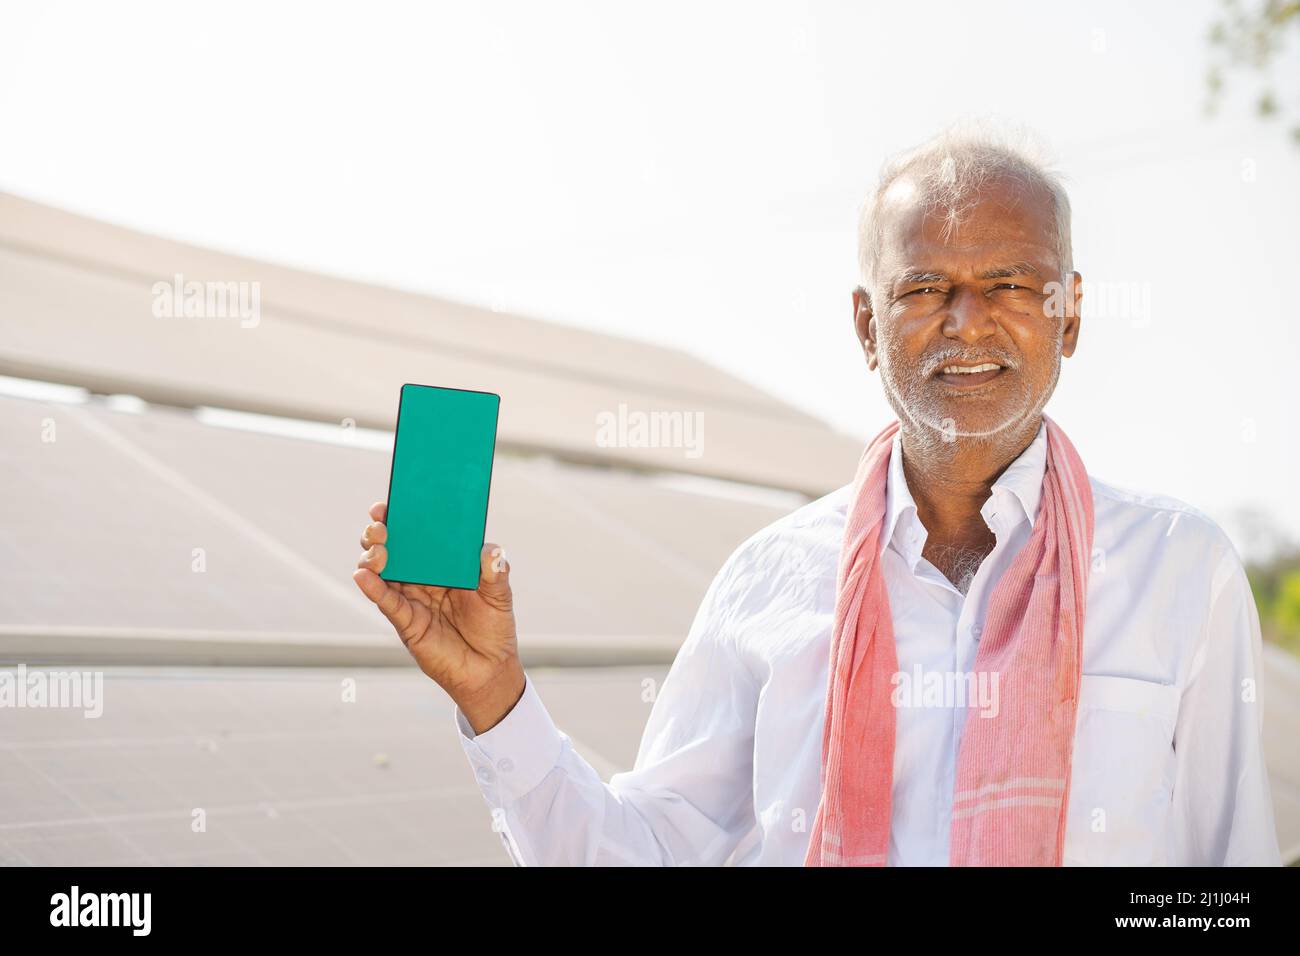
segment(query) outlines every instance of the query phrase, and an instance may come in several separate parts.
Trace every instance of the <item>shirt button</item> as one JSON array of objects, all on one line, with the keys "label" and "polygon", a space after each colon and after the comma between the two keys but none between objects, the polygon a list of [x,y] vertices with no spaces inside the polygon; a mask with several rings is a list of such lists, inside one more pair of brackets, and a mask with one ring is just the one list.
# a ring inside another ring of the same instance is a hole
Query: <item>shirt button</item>
[{"label": "shirt button", "polygon": [[496,763],[497,770],[503,773],[511,773],[514,769],[513,761],[509,758],[503,758]]},{"label": "shirt button", "polygon": [[487,767],[480,767],[477,771],[476,775],[479,780],[484,783],[488,783],[492,781],[493,777],[493,771]]},{"label": "shirt button", "polygon": [[977,624],[972,627],[971,632],[972,636],[978,640],[982,633],[982,625]]}]

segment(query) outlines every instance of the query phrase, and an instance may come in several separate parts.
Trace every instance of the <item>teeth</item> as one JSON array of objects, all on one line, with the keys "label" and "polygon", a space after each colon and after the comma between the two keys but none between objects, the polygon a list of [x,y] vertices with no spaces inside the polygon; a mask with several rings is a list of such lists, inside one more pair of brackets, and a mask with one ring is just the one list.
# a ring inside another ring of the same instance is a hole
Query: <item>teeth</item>
[{"label": "teeth", "polygon": [[992,363],[987,363],[971,367],[951,366],[944,367],[942,370],[944,374],[971,374],[980,372],[1001,369],[1000,365]]}]

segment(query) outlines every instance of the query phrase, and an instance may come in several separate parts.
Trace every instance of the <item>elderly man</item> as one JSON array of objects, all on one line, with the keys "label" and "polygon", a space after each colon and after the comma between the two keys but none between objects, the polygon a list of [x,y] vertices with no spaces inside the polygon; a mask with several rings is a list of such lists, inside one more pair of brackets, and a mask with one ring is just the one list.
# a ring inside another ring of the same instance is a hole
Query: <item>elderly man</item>
[{"label": "elderly man", "polygon": [[1081,288],[1072,264],[1069,202],[1059,181],[1027,153],[989,138],[948,133],[891,163],[864,207],[860,238],[861,285],[853,294],[854,327],[869,369],[876,371],[898,419],[867,444],[852,482],[757,532],[737,548],[714,579],[650,714],[634,769],[603,781],[554,724],[519,661],[508,564],[500,546],[484,546],[477,592],[384,583],[384,506],[373,507],[355,581],[391,622],[419,665],[457,703],[457,729],[509,853],[518,864],[1027,865],[1236,865],[1280,862],[1260,735],[1260,631],[1249,585],[1231,543],[1206,516],[1173,499],[1124,491],[1089,477],[1073,444],[1043,410],[1079,337]]}]

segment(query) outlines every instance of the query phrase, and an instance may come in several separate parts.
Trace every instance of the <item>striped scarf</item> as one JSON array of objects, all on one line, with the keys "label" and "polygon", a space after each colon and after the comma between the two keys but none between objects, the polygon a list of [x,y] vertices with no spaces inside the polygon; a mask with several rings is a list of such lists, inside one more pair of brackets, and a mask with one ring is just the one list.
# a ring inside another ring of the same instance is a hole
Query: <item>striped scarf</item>
[{"label": "striped scarf", "polygon": [[[985,718],[971,705],[959,749],[950,836],[950,865],[1061,865],[1081,664],[1082,636],[1094,521],[1092,494],[1080,456],[1058,426],[1044,415],[1048,445],[1040,508],[1030,538],[993,589],[975,661],[975,674],[998,674],[998,716]],[[881,560],[889,457],[899,423],[893,422],[866,447],[856,472],[840,558],[823,742],[822,791],[805,862],[809,866],[884,866],[889,844],[896,718],[890,695],[899,664]]]}]

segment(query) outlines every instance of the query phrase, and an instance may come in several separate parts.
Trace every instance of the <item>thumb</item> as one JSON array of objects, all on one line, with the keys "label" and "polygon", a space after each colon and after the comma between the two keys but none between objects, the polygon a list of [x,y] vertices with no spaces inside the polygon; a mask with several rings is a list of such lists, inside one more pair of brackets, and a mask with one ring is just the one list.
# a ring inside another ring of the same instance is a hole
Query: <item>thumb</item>
[{"label": "thumb", "polygon": [[482,596],[503,609],[509,609],[511,600],[510,573],[511,569],[504,549],[501,545],[489,542],[484,544],[480,554],[480,578],[478,590]]}]

